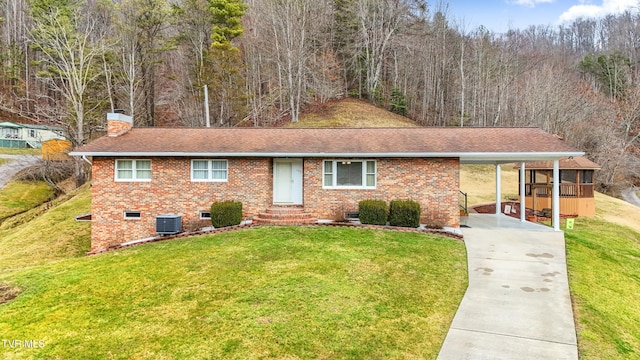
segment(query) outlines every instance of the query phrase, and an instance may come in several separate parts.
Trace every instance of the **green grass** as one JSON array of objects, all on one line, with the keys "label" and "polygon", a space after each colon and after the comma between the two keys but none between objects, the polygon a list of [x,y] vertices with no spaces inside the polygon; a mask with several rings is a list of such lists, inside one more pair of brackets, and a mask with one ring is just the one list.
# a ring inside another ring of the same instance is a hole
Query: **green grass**
[{"label": "green grass", "polygon": [[640,232],[597,219],[577,218],[574,230],[566,230],[567,253],[569,277],[577,328],[580,359],[640,359],[640,308],[638,304],[640,292]]},{"label": "green grass", "polygon": [[11,159],[0,158],[0,166],[4,164],[9,162],[10,160]]},{"label": "green grass", "polygon": [[21,213],[52,199],[55,190],[44,182],[13,181],[0,190],[0,224],[7,218],[19,213]]},{"label": "green grass", "polygon": [[[35,209],[9,219],[0,226],[0,296],[20,290],[21,295],[0,307],[0,333],[3,339],[32,339],[45,341],[44,349],[0,349],[0,358],[316,358],[435,358],[467,284],[464,248],[461,242],[418,234],[405,234],[381,231],[316,227],[260,228],[145,245],[92,257],[82,256],[89,248],[90,224],[74,222],[72,217],[90,211],[90,191],[87,185],[64,199],[56,200],[52,209]],[[640,359],[640,306],[636,306],[640,287],[640,209],[613,198],[597,194],[597,218],[577,218],[574,230],[566,230],[568,269],[581,359]],[[463,167],[462,173],[469,189],[477,190],[492,172],[479,167]],[[517,173],[503,166],[503,176]],[[479,199],[486,195],[479,190],[473,194]]]},{"label": "green grass", "polygon": [[[0,226],[0,273],[5,273],[47,263],[84,255],[90,249],[90,222],[75,222],[75,216],[90,212],[90,187],[86,185],[69,194],[51,202],[48,209],[38,207],[24,213],[5,220]],[[0,197],[10,198],[5,188],[0,191]],[[34,188],[40,188],[36,185],[30,185]],[[13,181],[10,186],[16,185]]]},{"label": "green grass", "polygon": [[97,256],[73,259],[1,276],[0,280],[23,290],[21,295],[0,307],[0,332],[3,338],[44,340],[42,349],[1,349],[0,357],[107,359],[111,358],[162,359],[202,359],[206,358],[253,359],[263,358],[344,359],[435,358],[466,287],[466,261],[463,242],[425,234],[329,227],[259,227],[239,231],[150,244]]},{"label": "green grass", "polygon": [[10,148],[6,148],[0,147],[0,154],[17,155],[41,155],[41,149],[36,149],[30,148],[26,149]]}]

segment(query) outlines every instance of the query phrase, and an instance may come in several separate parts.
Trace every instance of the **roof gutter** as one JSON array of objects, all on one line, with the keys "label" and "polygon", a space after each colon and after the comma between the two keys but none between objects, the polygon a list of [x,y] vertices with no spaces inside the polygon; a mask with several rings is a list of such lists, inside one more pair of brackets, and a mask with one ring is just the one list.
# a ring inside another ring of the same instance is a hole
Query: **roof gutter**
[{"label": "roof gutter", "polygon": [[68,154],[74,156],[111,157],[267,157],[271,158],[278,157],[288,158],[323,157],[335,157],[344,158],[348,157],[371,158],[458,158],[464,162],[471,162],[478,161],[482,162],[491,161],[519,161],[552,160],[573,156],[582,156],[586,153],[577,151],[561,152],[386,152],[368,153],[358,152],[354,153],[342,152],[312,152],[308,153],[302,152],[291,153],[277,152],[235,152],[231,153],[227,152],[107,152],[77,152],[75,151]]}]

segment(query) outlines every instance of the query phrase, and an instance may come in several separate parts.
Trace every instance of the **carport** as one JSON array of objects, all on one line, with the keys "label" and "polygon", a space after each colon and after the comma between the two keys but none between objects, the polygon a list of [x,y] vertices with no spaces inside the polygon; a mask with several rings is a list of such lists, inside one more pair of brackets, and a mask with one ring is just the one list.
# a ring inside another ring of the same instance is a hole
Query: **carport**
[{"label": "carport", "polygon": [[[522,153],[516,152],[474,153],[465,154],[460,157],[460,164],[491,164],[495,166],[495,171],[496,187],[495,191],[496,209],[496,216],[502,216],[501,211],[501,164],[507,164],[520,163],[519,173],[520,179],[525,179],[526,162],[543,161],[553,161],[552,204],[552,226],[555,231],[560,231],[560,196],[559,181],[555,180],[560,178],[559,163],[560,159],[564,157],[570,157],[583,156],[585,152],[575,151],[567,151],[563,148],[558,151],[540,152],[532,152]],[[520,203],[520,222],[525,223],[525,182],[521,180],[519,189]]]}]

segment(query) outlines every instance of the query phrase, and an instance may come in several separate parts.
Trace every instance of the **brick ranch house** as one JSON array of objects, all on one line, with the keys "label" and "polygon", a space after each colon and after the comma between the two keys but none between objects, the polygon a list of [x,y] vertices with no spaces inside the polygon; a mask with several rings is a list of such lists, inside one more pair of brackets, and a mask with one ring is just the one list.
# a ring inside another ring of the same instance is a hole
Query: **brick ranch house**
[{"label": "brick ranch house", "polygon": [[411,199],[420,203],[422,210],[421,222],[430,226],[460,227],[459,194],[460,187],[459,172],[461,163],[508,163],[539,160],[556,160],[564,156],[578,156],[583,154],[561,140],[539,129],[531,128],[356,128],[344,129],[234,128],[132,128],[132,118],[122,114],[108,114],[108,135],[76,149],[70,155],[92,158],[92,253],[133,240],[156,235],[156,217],[165,214],[180,214],[184,226],[206,226],[209,208],[214,201],[241,200],[246,218],[259,219],[273,205],[297,205],[314,219],[338,219],[347,211],[357,210],[358,202],[364,199]]}]

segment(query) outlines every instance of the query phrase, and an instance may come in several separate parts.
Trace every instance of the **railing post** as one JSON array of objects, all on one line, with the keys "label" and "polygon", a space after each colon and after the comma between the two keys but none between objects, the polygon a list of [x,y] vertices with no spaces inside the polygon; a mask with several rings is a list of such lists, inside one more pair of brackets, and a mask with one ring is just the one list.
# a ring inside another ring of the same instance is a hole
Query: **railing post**
[{"label": "railing post", "polygon": [[552,224],[555,231],[560,231],[560,198],[559,194],[560,190],[560,181],[559,160],[555,159],[553,162],[553,171],[552,202]]},{"label": "railing post", "polygon": [[526,196],[525,179],[526,175],[525,168],[525,163],[521,161],[520,168],[520,220],[521,222],[525,222],[526,218]]}]

